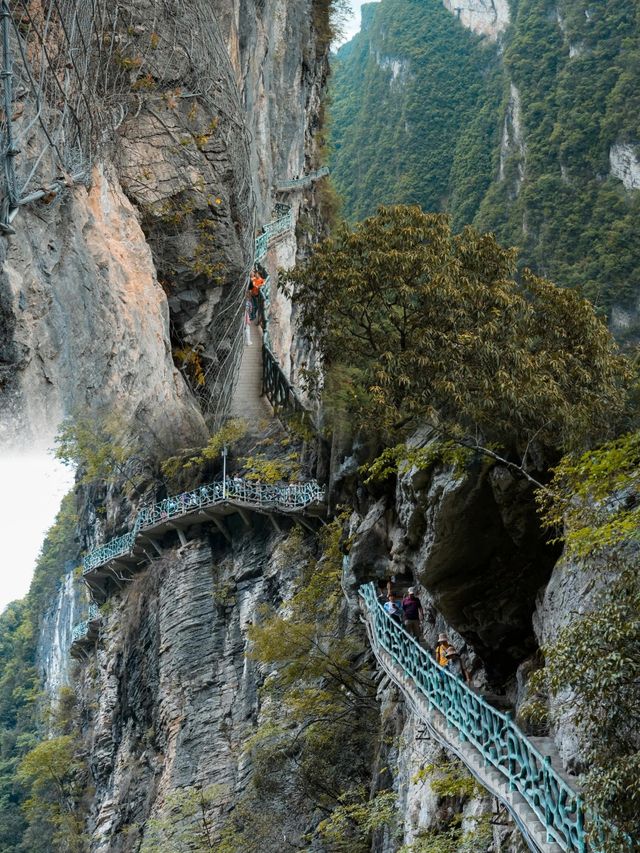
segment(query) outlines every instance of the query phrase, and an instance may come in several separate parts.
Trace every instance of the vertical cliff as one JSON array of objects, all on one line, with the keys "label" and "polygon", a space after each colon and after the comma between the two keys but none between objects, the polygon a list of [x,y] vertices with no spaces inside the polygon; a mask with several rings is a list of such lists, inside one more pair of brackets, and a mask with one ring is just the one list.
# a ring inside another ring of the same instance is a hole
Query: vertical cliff
[{"label": "vertical cliff", "polygon": [[608,316],[621,340],[637,336],[638,246],[637,134],[633,123],[638,87],[638,10],[622,0],[599,6],[538,0],[416,3],[411,0],[384,0],[365,8],[362,32],[338,51],[333,90],[334,174],[349,217],[356,220],[372,213],[380,202],[418,202],[427,209],[451,212],[456,229],[470,223],[495,232],[502,243],[520,247],[523,264],[567,287],[580,287]]}]

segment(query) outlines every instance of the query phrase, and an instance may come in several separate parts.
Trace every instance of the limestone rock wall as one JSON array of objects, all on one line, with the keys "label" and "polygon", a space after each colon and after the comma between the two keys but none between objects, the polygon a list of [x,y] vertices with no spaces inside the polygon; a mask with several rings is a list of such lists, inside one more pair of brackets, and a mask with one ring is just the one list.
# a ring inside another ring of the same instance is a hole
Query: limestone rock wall
[{"label": "limestone rock wall", "polygon": [[558,552],[546,546],[539,528],[530,486],[500,465],[487,467],[479,463],[463,473],[438,465],[427,471],[409,470],[399,477],[394,493],[366,502],[351,518],[352,547],[350,557],[353,584],[393,575],[407,587],[413,580],[419,583],[430,604],[427,616],[429,642],[446,626],[456,631],[477,657],[478,670],[485,670],[489,680],[501,685],[515,674],[516,665],[537,648],[532,622],[537,592],[549,577]]},{"label": "limestone rock wall", "polygon": [[169,342],[169,316],[165,296],[157,281],[152,256],[134,210],[112,169],[96,168],[91,189],[77,188],[49,210],[25,211],[17,222],[18,234],[5,239],[5,256],[0,278],[3,310],[0,323],[12,346],[4,366],[6,381],[0,385],[0,442],[2,447],[40,443],[47,448],[61,416],[87,406],[102,410],[117,404],[130,419],[138,416],[169,443],[203,433],[201,417],[188,397],[186,388],[172,361]]},{"label": "limestone rock wall", "polygon": [[[203,418],[216,413],[239,360],[245,284],[252,261],[255,232],[273,217],[276,179],[299,175],[313,162],[328,48],[317,40],[314,3],[265,5],[194,2],[184,11],[180,0],[162,5],[153,0],[125,0],[122,19],[129,53],[119,61],[130,71],[130,89],[123,101],[117,133],[104,145],[89,187],[76,186],[59,197],[27,206],[15,220],[16,235],[0,238],[0,445],[50,443],[61,417],[77,409],[123,409],[123,417],[144,425],[168,453],[176,444],[194,444],[204,436]],[[292,264],[296,256],[296,240],[290,237],[270,259],[271,266]],[[291,347],[290,306],[278,306],[283,316],[280,348],[286,360]],[[207,380],[204,389],[186,364],[174,352],[195,353]],[[296,218],[304,199],[299,193],[292,200]]]},{"label": "limestone rock wall", "polygon": [[[246,628],[256,620],[259,603],[278,603],[290,594],[291,582],[300,568],[278,548],[283,541],[266,521],[243,533],[240,518],[233,521],[233,545],[229,547],[219,533],[202,529],[184,548],[167,543],[166,553],[125,587],[122,595],[113,598],[98,644],[95,664],[82,668],[82,693],[85,710],[92,779],[95,786],[91,815],[91,851],[104,853],[138,849],[147,819],[158,815],[170,794],[181,788],[220,786],[222,803],[232,805],[244,788],[251,770],[247,743],[257,724],[260,705],[258,691],[264,676],[247,656]],[[221,827],[227,812],[222,806],[216,820]]]},{"label": "limestone rock wall", "polygon": [[443,0],[445,7],[458,16],[463,25],[477,34],[487,36],[492,40],[496,40],[501,33],[506,29],[510,22],[510,9],[508,0]]},{"label": "limestone rock wall", "polygon": [[87,606],[86,599],[86,592],[80,585],[74,573],[74,565],[70,564],[59,587],[57,596],[49,610],[43,615],[40,627],[36,657],[44,692],[52,705],[57,702],[60,688],[71,685],[72,660],[70,654],[73,628],[82,619]]},{"label": "limestone rock wall", "polygon": [[[527,853],[528,849],[507,813],[480,788],[469,787],[465,795],[441,796],[437,783],[447,776],[460,778],[461,766],[430,735],[405,702],[401,692],[384,677],[377,692],[381,711],[382,731],[376,769],[381,773],[374,784],[387,786],[396,793],[400,820],[398,835],[405,845],[420,845],[420,840],[432,832],[437,839],[438,833],[443,833],[437,843],[449,843],[452,851],[459,849],[496,853]],[[396,853],[399,840],[386,830],[375,839],[372,853]],[[453,819],[460,821],[461,835],[457,842],[445,834]]]}]

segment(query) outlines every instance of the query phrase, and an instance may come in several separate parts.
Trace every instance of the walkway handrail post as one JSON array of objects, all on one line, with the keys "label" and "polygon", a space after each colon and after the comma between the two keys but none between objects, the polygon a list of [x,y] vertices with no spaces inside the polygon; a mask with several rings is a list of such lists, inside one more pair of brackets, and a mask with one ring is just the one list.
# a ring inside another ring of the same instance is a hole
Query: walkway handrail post
[{"label": "walkway handrail post", "polygon": [[228,449],[225,443],[222,450],[223,470],[223,485],[222,494],[223,500],[226,500],[226,467],[227,455]]}]

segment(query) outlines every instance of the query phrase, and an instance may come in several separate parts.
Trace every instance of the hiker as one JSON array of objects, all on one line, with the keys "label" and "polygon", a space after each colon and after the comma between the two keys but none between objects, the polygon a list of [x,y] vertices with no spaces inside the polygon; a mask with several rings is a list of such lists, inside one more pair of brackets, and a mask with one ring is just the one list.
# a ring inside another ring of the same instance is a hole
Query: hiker
[{"label": "hiker", "polygon": [[441,666],[445,667],[448,663],[448,659],[446,653],[450,645],[448,638],[446,633],[440,633],[438,637],[438,641],[435,648],[435,658],[437,663]]},{"label": "hiker", "polygon": [[446,649],[445,653],[448,669],[458,678],[462,680],[467,684],[469,683],[469,675],[463,664],[460,656],[454,646],[450,645]]},{"label": "hiker", "polygon": [[402,625],[402,619],[403,609],[401,604],[397,599],[396,595],[392,592],[387,595],[387,600],[383,606],[385,611],[398,623]]},{"label": "hiker", "polygon": [[252,297],[257,297],[261,288],[265,285],[266,279],[260,275],[258,271],[254,269],[250,275],[250,284],[248,289],[249,293]]},{"label": "hiker", "polygon": [[405,628],[409,634],[419,641],[421,636],[421,629],[424,619],[424,615],[421,603],[415,594],[415,587],[410,587],[406,596],[402,601],[402,606]]}]

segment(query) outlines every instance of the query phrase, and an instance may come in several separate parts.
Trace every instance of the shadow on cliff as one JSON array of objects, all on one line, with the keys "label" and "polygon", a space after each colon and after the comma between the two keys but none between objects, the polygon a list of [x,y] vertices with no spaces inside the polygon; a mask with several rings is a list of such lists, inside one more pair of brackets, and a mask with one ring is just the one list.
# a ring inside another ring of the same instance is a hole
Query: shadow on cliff
[{"label": "shadow on cliff", "polygon": [[431,606],[426,608],[427,636],[434,632],[437,613],[471,645],[484,664],[489,679],[498,685],[514,674],[517,666],[537,648],[532,623],[537,591],[548,581],[560,549],[549,545],[538,521],[532,484],[512,474],[506,467],[476,462],[459,475],[450,466],[421,471],[414,468],[396,479],[395,493],[389,491],[352,522],[352,542],[350,564],[356,583],[395,576],[400,589],[416,581],[427,591]]}]

